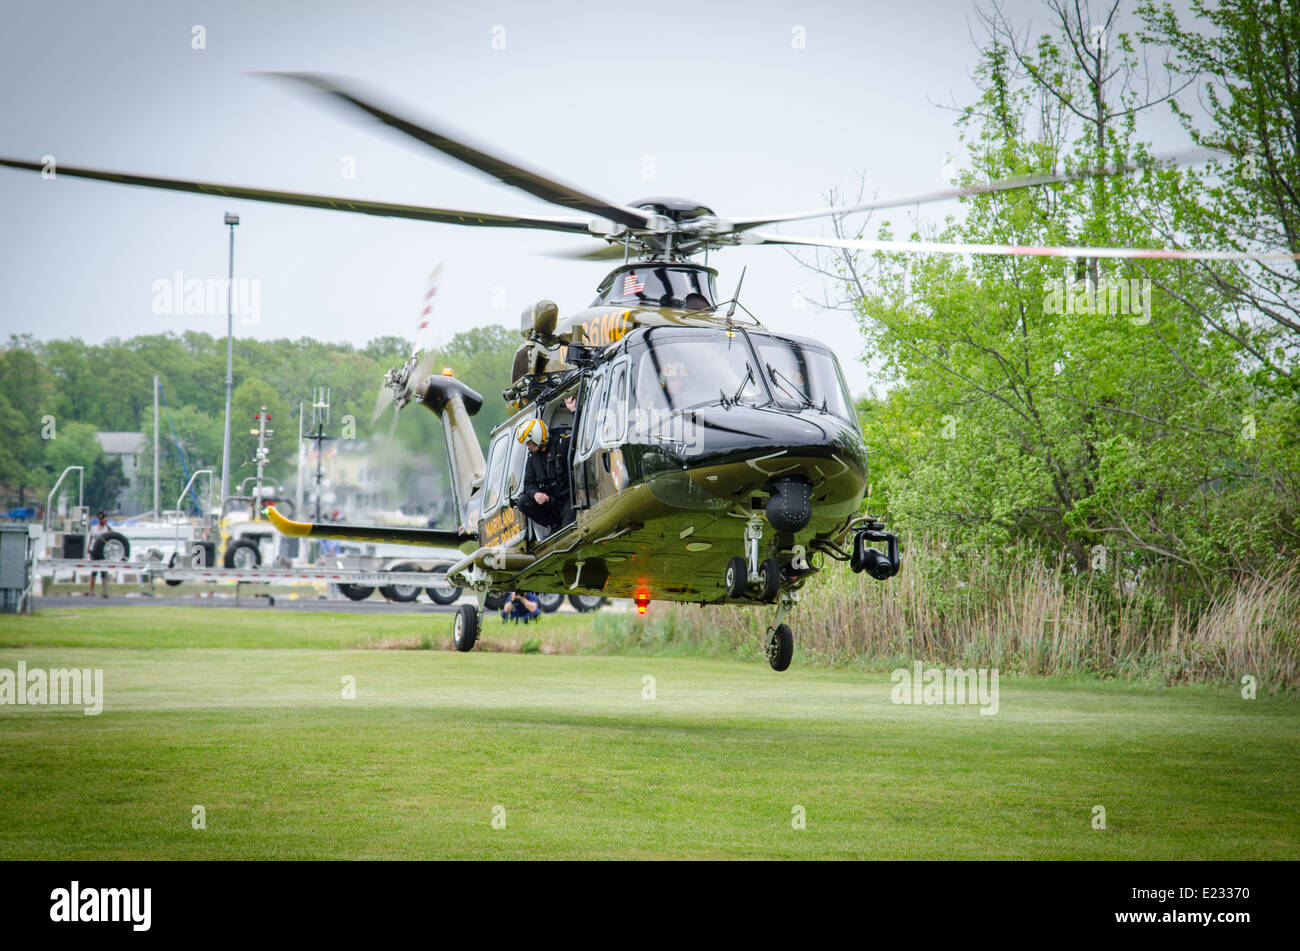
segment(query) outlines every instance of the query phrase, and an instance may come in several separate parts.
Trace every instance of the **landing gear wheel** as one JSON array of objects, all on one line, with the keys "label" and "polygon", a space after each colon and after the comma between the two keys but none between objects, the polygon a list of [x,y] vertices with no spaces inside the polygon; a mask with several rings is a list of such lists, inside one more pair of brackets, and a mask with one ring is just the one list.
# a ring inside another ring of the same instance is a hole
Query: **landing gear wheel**
[{"label": "landing gear wheel", "polygon": [[585,613],[598,610],[607,600],[601,596],[575,595],[570,595],[568,598],[572,606],[580,613]]},{"label": "landing gear wheel", "polygon": [[[440,586],[425,588],[426,592],[435,603],[446,606],[455,603],[462,595],[462,588],[448,584]],[[447,564],[440,564],[433,567],[433,572],[444,571],[451,565]]]},{"label": "landing gear wheel", "polygon": [[492,591],[487,594],[484,604],[485,609],[493,611],[498,611],[505,606],[511,595],[511,592]]},{"label": "landing gear wheel", "polygon": [[476,605],[465,604],[460,606],[456,613],[453,628],[454,641],[456,649],[461,652],[469,652],[474,646],[479,632],[480,618]]},{"label": "landing gear wheel", "polygon": [[728,562],[724,574],[724,587],[728,598],[739,599],[744,595],[748,579],[748,568],[746,559],[739,557],[733,557]]},{"label": "landing gear wheel", "polygon": [[248,539],[242,539],[233,542],[228,546],[223,560],[226,568],[245,570],[253,569],[259,567],[261,563],[261,555],[260,550],[256,542]]},{"label": "landing gear wheel", "polygon": [[787,624],[782,623],[775,628],[770,637],[766,650],[769,663],[773,670],[780,672],[785,670],[790,666],[793,652],[793,637],[791,629]]},{"label": "landing gear wheel", "polygon": [[[417,600],[420,592],[420,587],[416,585],[391,585],[379,587],[380,592],[388,601],[405,603]],[[402,563],[389,570],[396,572],[409,572],[417,570],[415,565],[408,563]]]},{"label": "landing gear wheel", "polygon": [[373,587],[360,586],[348,584],[339,584],[338,587],[341,593],[351,600],[356,601],[361,601],[367,599],[374,591]]},{"label": "landing gear wheel", "polygon": [[762,563],[759,570],[760,580],[760,588],[759,599],[764,602],[772,602],[778,594],[781,582],[781,575],[780,566],[776,559],[770,558]]},{"label": "landing gear wheel", "polygon": [[565,599],[565,595],[558,593],[540,593],[537,597],[539,606],[544,613],[554,613],[563,603]]}]

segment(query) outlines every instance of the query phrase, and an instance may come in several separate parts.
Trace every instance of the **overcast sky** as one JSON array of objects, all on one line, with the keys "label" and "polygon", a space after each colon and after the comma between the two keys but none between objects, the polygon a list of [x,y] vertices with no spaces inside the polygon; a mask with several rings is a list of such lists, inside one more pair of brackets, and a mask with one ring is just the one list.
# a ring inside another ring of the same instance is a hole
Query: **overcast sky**
[{"label": "overcast sky", "polygon": [[[0,155],[219,182],[493,212],[567,215],[375,124],[356,120],[252,72],[308,69],[354,77],[420,116],[437,117],[557,178],[618,202],[662,194],[690,196],[727,217],[816,208],[829,188],[853,186],[859,169],[881,197],[941,187],[946,154],[961,153],[951,114],[933,102],[970,102],[979,25],[968,4],[955,0],[611,4],[600,2],[188,2],[7,4],[0,33]],[[590,242],[565,234],[464,228],[171,193],[0,169],[0,332],[91,340],[188,329],[224,334],[223,315],[154,314],[154,281],[173,277],[222,278],[227,268],[226,210],[239,213],[235,276],[260,280],[260,320],[235,332],[260,339],[303,336],[361,344],[378,335],[412,336],[429,270],[443,261],[435,331],[440,340],[487,321],[517,327],[519,310],[541,297],[552,298],[564,314],[588,305],[608,265],[552,259],[543,253]],[[820,300],[824,283],[776,248],[727,249],[709,256],[726,296],[747,264],[743,301],[769,328],[817,337],[835,347],[855,394],[873,385],[856,326],[848,315],[796,306],[802,292]],[[1012,17],[1047,25],[1041,4],[1026,0],[1003,4]],[[817,221],[783,226],[787,234],[817,234]],[[924,211],[933,220],[954,209],[940,205]],[[1181,147],[1173,133],[1157,147]],[[207,48],[193,49],[197,25]]]}]

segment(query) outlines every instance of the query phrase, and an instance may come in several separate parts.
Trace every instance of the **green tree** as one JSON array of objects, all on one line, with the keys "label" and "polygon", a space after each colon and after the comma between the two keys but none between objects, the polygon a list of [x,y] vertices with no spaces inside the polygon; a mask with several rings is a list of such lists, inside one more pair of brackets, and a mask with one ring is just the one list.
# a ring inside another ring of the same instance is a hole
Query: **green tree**
[{"label": "green tree", "polygon": [[127,483],[121,459],[116,456],[102,454],[95,458],[87,470],[85,488],[85,503],[93,513],[100,510],[111,512],[118,508],[118,495]]},{"label": "green tree", "polygon": [[[1067,268],[1035,258],[879,255],[872,270],[850,260],[842,269],[859,309],[869,348],[895,386],[883,399],[865,401],[860,415],[890,510],[909,529],[929,529],[977,546],[1024,545],[1067,553],[1073,570],[1097,568],[1102,545],[1111,576],[1140,576],[1179,596],[1208,591],[1225,578],[1224,566],[1244,572],[1269,571],[1284,541],[1286,508],[1260,464],[1258,443],[1241,439],[1241,407],[1267,408],[1241,371],[1239,350],[1227,337],[1206,338],[1198,313],[1158,290],[1131,300],[1133,271],[1105,260],[1073,261]],[[961,182],[971,184],[1058,169],[1140,161],[1148,151],[1134,140],[1132,82],[1116,82],[1114,104],[1091,81],[1099,67],[1080,47],[1089,24],[1066,17],[1057,34],[1041,36],[1032,52],[1018,49],[996,33],[984,49],[976,75],[983,95],[960,119],[970,158]],[[1147,167],[1138,177],[1082,178],[1055,187],[971,196],[962,222],[949,221],[938,239],[1019,245],[1112,244],[1140,246],[1152,240],[1143,211],[1188,184],[1180,171]],[[1135,54],[1126,35],[1116,34],[1114,70],[1133,70]],[[1078,119],[1090,109],[1107,118],[1103,125]]]},{"label": "green tree", "polygon": [[19,505],[28,503],[28,489],[42,489],[48,485],[44,465],[45,441],[43,437],[58,421],[52,414],[52,387],[35,349],[38,345],[29,337],[12,337],[8,346],[0,355],[0,392],[5,395],[8,409],[0,423],[3,446],[0,451],[11,460],[4,465],[0,483],[9,487]]},{"label": "green tree", "polygon": [[[45,443],[45,462],[53,481],[70,466],[77,465],[84,467],[81,483],[85,488],[84,500],[88,499],[91,492],[90,478],[96,463],[104,453],[97,437],[97,428],[92,424],[80,422],[65,422],[58,426],[53,437]],[[73,481],[65,481],[63,487],[71,504],[76,504],[77,482],[75,476],[69,476]]]},{"label": "green tree", "polygon": [[[1173,49],[1175,69],[1196,82],[1198,111],[1174,101],[1170,104],[1194,143],[1220,152],[1194,180],[1201,187],[1180,191],[1152,223],[1167,235],[1186,235],[1199,244],[1242,250],[1281,251],[1300,256],[1300,29],[1300,5],[1263,0],[1238,0],[1214,4],[1192,0],[1193,23],[1185,27],[1171,4],[1146,2],[1139,7],[1150,38]],[[1208,327],[1229,337],[1259,370],[1259,381],[1300,400],[1300,260],[1294,260],[1232,264],[1191,262],[1165,276],[1161,286],[1199,313]],[[1205,306],[1187,287],[1212,286],[1233,305],[1225,310]]]},{"label": "green tree", "polygon": [[1,389],[0,392],[0,456],[0,485],[13,494],[20,505],[23,501],[22,488],[31,484],[32,478],[29,468],[25,463],[22,451],[22,435],[28,424],[25,416],[13,407]]}]

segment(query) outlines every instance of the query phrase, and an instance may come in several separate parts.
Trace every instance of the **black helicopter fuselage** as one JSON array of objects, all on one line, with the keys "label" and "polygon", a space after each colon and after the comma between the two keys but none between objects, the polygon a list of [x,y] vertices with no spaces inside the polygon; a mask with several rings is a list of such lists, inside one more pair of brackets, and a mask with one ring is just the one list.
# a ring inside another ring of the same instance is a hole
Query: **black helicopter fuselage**
[{"label": "black helicopter fuselage", "polygon": [[[708,602],[724,600],[722,577],[729,559],[756,551],[759,561],[774,557],[790,579],[805,571],[813,540],[835,537],[860,508],[867,475],[866,452],[839,366],[831,351],[817,342],[734,325],[681,325],[666,311],[667,321],[619,334],[555,386],[493,432],[482,490],[472,500],[467,525],[483,547],[527,551],[530,559],[515,583],[530,590],[600,593],[610,596]],[[565,448],[571,479],[572,521],[551,534],[528,524],[514,504],[521,490],[525,450],[514,436],[520,422],[540,416]],[[611,318],[632,318],[605,305],[573,316],[588,327],[608,326]],[[567,396],[578,398],[573,416],[562,407]]]}]

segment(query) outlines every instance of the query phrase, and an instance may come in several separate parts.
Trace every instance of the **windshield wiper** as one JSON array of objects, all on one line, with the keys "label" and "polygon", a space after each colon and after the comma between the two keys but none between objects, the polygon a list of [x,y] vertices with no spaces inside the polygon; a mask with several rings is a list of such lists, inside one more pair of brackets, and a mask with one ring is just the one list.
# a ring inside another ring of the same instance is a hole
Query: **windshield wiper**
[{"label": "windshield wiper", "polygon": [[741,381],[739,386],[735,394],[729,402],[733,404],[738,403],[742,392],[747,384],[754,381],[752,365],[747,363],[747,369],[745,377]]},{"label": "windshield wiper", "polygon": [[811,407],[815,405],[812,399],[783,374],[769,363],[767,367],[770,376],[777,382],[785,385],[782,387],[805,407]]}]

